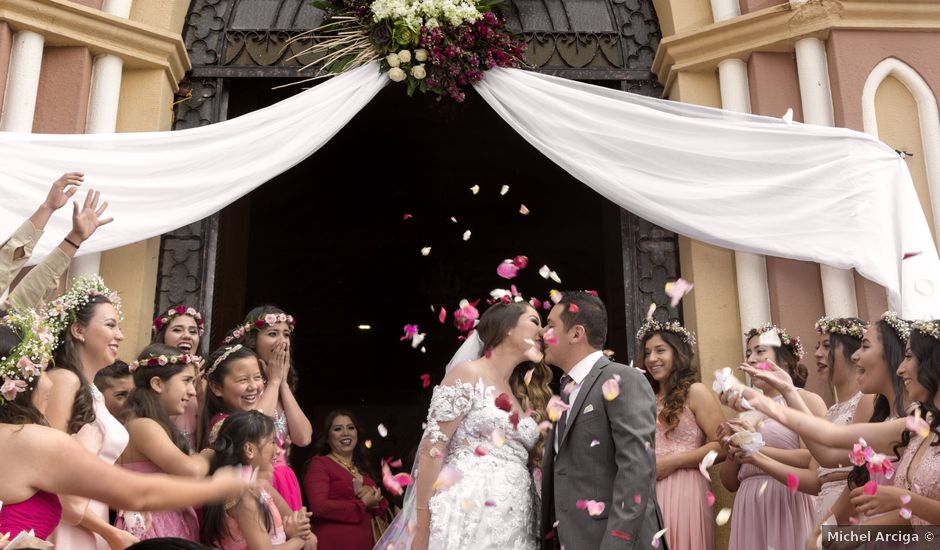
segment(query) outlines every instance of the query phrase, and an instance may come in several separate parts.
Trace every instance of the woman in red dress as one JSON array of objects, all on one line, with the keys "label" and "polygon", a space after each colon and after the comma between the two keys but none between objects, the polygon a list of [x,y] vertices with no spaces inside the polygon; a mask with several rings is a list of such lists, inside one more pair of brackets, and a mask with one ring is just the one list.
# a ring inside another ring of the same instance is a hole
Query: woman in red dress
[{"label": "woman in red dress", "polygon": [[317,537],[319,550],[369,550],[373,549],[372,517],[385,517],[388,505],[375,481],[370,475],[371,470],[363,443],[358,438],[359,424],[351,412],[342,409],[332,411],[326,418],[325,427],[317,447],[317,453],[308,464],[304,478],[303,487],[312,515],[312,528]]}]

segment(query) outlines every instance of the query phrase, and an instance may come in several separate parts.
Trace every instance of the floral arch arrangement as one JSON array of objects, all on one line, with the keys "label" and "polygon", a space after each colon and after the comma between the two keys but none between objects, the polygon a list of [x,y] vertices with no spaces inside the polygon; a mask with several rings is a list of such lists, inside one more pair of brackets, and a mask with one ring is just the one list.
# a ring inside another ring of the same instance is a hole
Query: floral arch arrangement
[{"label": "floral arch arrangement", "polygon": [[404,82],[409,96],[418,91],[452,99],[461,103],[465,98],[465,88],[483,79],[486,70],[496,67],[518,67],[524,64],[522,59],[526,43],[507,27],[498,9],[503,0],[314,0],[313,5],[325,11],[324,25],[297,36],[293,40],[315,39],[315,44],[296,55],[314,54],[322,56],[317,61],[327,73],[337,74],[377,60],[381,69],[393,82]]}]

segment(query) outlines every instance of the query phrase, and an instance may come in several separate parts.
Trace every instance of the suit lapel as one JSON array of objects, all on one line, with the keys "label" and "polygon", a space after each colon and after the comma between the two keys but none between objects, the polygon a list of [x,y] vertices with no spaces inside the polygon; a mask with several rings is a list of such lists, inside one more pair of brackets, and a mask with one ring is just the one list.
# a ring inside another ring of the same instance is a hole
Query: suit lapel
[{"label": "suit lapel", "polygon": [[582,382],[576,399],[574,404],[568,412],[568,416],[564,431],[559,442],[558,448],[560,452],[563,443],[576,419],[581,412],[583,404],[587,395],[592,388],[602,370],[610,361],[606,356],[602,356],[595,364]]}]

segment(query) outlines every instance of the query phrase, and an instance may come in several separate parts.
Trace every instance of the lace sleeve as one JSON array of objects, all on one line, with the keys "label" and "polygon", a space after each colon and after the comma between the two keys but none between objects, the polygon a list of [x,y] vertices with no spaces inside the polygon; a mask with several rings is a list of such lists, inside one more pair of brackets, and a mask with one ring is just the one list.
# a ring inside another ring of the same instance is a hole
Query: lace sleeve
[{"label": "lace sleeve", "polygon": [[427,418],[426,436],[431,444],[448,442],[449,436],[445,431],[452,434],[456,426],[452,426],[448,429],[442,430],[440,423],[449,423],[461,417],[470,410],[472,404],[473,390],[473,385],[463,383],[458,379],[454,385],[440,385],[434,388]]}]

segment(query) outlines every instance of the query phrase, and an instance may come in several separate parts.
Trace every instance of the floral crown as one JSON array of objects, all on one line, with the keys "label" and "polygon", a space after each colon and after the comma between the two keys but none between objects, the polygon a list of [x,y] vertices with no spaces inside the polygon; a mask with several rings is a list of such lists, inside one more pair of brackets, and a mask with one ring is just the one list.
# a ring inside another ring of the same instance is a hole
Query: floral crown
[{"label": "floral crown", "polygon": [[207,377],[213,373],[231,354],[244,347],[240,344],[235,345],[226,347],[224,352],[215,360],[209,368],[205,371],[203,376]]},{"label": "floral crown", "polygon": [[223,339],[223,344],[228,344],[240,339],[253,330],[260,330],[266,327],[275,325],[281,322],[285,322],[291,327],[291,331],[295,327],[296,323],[292,316],[284,313],[275,314],[269,313],[257,319],[248,322],[235,328],[232,332]]},{"label": "floral crown", "polygon": [[45,319],[31,309],[10,311],[0,322],[9,328],[21,338],[21,342],[14,347],[7,356],[0,357],[0,378],[2,382],[0,404],[16,399],[17,393],[24,392],[39,376],[51,357],[56,341],[56,337]]},{"label": "floral crown", "polygon": [[691,347],[695,347],[696,341],[694,333],[685,328],[679,321],[670,321],[662,322],[648,319],[641,327],[638,331],[636,337],[637,342],[641,342],[648,334],[658,332],[670,332],[679,336],[681,340]]},{"label": "floral crown", "polygon": [[128,366],[131,373],[135,372],[138,368],[145,367],[165,366],[169,364],[173,365],[177,364],[182,365],[192,364],[198,366],[202,359],[200,356],[185,354],[178,355],[163,355],[153,356],[143,359],[139,359],[129,364]]},{"label": "floral crown", "polygon": [[912,324],[912,329],[922,333],[935,339],[940,340],[940,324],[933,321],[915,320]]},{"label": "floral crown", "polygon": [[61,334],[70,324],[76,320],[76,312],[87,304],[96,296],[103,296],[108,299],[117,310],[122,319],[120,299],[117,293],[110,290],[104,283],[103,279],[99,276],[95,276],[83,277],[74,280],[72,285],[66,293],[54,300],[46,306],[45,315],[49,325],[56,335]]},{"label": "floral crown", "polygon": [[890,326],[903,343],[907,343],[909,341],[911,330],[911,322],[901,319],[894,311],[887,311],[881,316],[881,320]]},{"label": "floral crown", "polygon": [[815,323],[815,329],[818,334],[838,334],[848,336],[859,339],[863,338],[863,331],[869,328],[869,324],[867,322],[852,318],[832,318],[824,316]]},{"label": "floral crown", "polygon": [[745,342],[754,337],[773,330],[780,340],[782,345],[786,347],[796,356],[797,360],[801,360],[805,355],[804,350],[799,337],[790,335],[786,330],[771,323],[766,323],[758,327],[753,328],[744,334]]},{"label": "floral crown", "polygon": [[196,322],[200,337],[204,332],[204,323],[202,315],[196,309],[183,305],[179,305],[170,309],[165,313],[157,316],[153,322],[153,332],[158,332],[168,325],[172,319],[178,316],[185,315],[192,317]]}]

